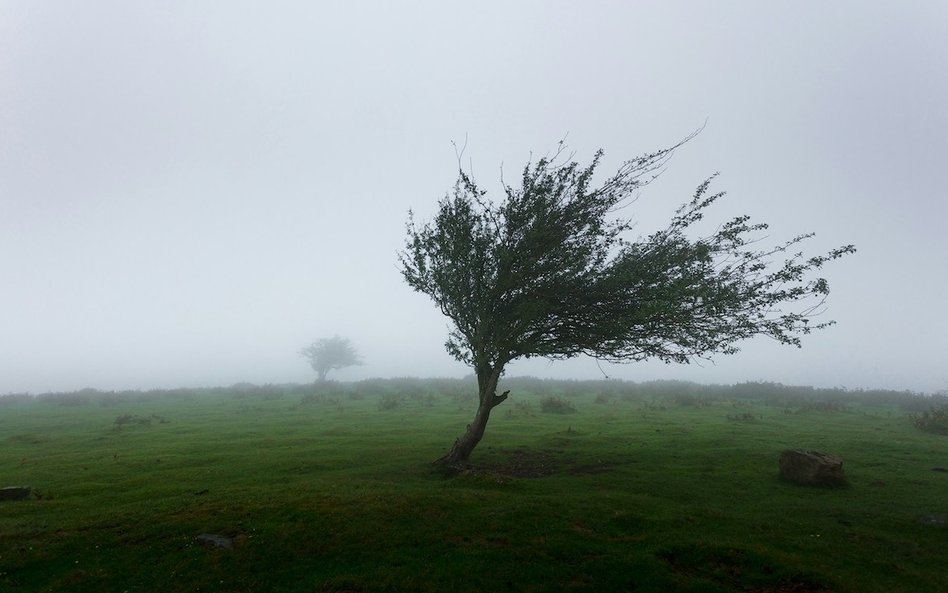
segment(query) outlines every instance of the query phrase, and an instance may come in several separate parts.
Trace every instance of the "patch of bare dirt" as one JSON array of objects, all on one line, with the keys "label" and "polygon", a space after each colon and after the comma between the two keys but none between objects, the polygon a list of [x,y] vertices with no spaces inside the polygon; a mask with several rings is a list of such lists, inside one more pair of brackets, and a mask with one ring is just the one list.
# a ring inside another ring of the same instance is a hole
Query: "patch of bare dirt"
[{"label": "patch of bare dirt", "polygon": [[563,451],[553,450],[536,450],[525,447],[519,447],[514,449],[500,449],[495,452],[501,459],[494,460],[479,465],[472,470],[476,473],[489,473],[503,477],[516,478],[542,478],[560,472],[564,472],[575,475],[592,475],[606,472],[611,470],[613,466],[609,463],[601,462],[590,464],[577,464],[576,460],[566,455]]},{"label": "patch of bare dirt", "polygon": [[538,478],[551,475],[569,466],[572,460],[550,452],[535,450],[524,447],[513,449],[502,449],[497,452],[502,459],[491,461],[478,466],[474,471],[485,471],[507,477],[526,478]]}]

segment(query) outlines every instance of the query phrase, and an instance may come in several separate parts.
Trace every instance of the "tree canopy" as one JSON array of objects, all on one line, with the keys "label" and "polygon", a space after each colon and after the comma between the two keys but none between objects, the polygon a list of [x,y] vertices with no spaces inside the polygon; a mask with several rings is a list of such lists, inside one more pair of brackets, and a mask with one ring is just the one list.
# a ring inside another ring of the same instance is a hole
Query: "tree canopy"
[{"label": "tree canopy", "polygon": [[323,338],[318,340],[311,345],[300,350],[300,354],[309,361],[313,369],[317,372],[319,381],[324,381],[329,371],[362,364],[362,360],[348,339],[338,336],[330,338]]},{"label": "tree canopy", "polygon": [[[794,249],[813,234],[802,234],[770,248],[756,248],[767,225],[741,215],[722,224],[710,235],[693,237],[689,231],[725,193],[711,193],[712,177],[700,184],[691,199],[678,209],[666,227],[643,238],[629,239],[632,223],[619,212],[656,176],[678,145],[624,162],[613,175],[597,183],[593,177],[604,153],[600,149],[586,167],[574,161],[559,162],[563,147],[555,155],[526,163],[517,186],[505,184],[502,200],[492,202],[470,174],[460,170],[454,190],[440,201],[432,221],[419,224],[409,212],[406,247],[400,255],[402,276],[412,288],[429,296],[453,324],[445,347],[452,356],[472,366],[479,379],[481,406],[494,407],[504,399],[493,392],[507,362],[536,356],[562,360],[584,354],[608,361],[637,361],[651,358],[681,363],[737,351],[740,340],[763,334],[785,344],[801,346],[801,336],[834,323],[814,320],[830,290],[827,280],[811,275],[829,261],[855,251],[851,244],[809,258]],[[451,463],[465,462],[471,450],[452,456]]]}]

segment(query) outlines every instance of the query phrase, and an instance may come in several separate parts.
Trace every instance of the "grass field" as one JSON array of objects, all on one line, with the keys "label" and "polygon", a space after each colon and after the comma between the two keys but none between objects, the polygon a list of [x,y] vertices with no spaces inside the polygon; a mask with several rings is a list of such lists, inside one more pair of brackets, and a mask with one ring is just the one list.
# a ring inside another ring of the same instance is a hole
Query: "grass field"
[{"label": "grass field", "polygon": [[[581,591],[948,592],[948,472],[948,436],[917,430],[909,415],[930,403],[918,396],[886,397],[751,385],[724,389],[672,383],[641,386],[514,381],[510,400],[496,409],[485,438],[474,455],[475,470],[449,479],[431,472],[430,462],[443,453],[473,415],[472,389],[462,382],[402,380],[313,387],[250,388],[123,394],[83,393],[32,398],[0,397],[0,486],[30,485],[35,493],[27,500],[0,502],[0,593],[56,591],[133,592]],[[834,452],[843,458],[848,488],[797,487],[778,478],[777,458],[786,447]],[[232,537],[232,549],[200,543],[200,533]]]}]

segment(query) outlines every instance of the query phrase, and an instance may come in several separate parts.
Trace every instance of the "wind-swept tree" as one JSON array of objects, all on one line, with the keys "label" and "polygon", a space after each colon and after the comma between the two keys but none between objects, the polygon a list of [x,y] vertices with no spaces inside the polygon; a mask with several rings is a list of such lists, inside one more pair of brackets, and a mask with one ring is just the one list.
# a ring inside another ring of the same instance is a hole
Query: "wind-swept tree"
[{"label": "wind-swept tree", "polygon": [[318,373],[318,381],[324,382],[329,371],[362,364],[361,359],[348,339],[338,336],[330,338],[323,338],[318,340],[311,345],[300,350],[300,354],[309,361],[312,367]]},{"label": "wind-swept tree", "polygon": [[568,359],[582,354],[613,362],[653,359],[681,363],[738,351],[737,342],[760,334],[799,348],[803,334],[831,325],[833,321],[810,322],[821,309],[830,287],[825,279],[810,276],[824,264],[856,250],[850,244],[810,258],[790,250],[813,234],[803,234],[768,249],[754,248],[767,224],[751,223],[747,215],[734,218],[706,237],[692,237],[688,232],[724,193],[709,193],[712,177],[700,184],[692,199],[678,209],[667,227],[645,238],[627,240],[632,223],[616,213],[658,174],[677,146],[625,161],[614,175],[596,184],[593,177],[603,153],[598,151],[588,166],[560,161],[563,145],[555,155],[526,163],[518,187],[504,184],[504,197],[491,202],[472,177],[461,169],[453,191],[442,199],[434,220],[419,224],[409,211],[406,247],[399,255],[403,277],[412,288],[429,296],[453,324],[445,348],[455,358],[472,366],[478,380],[479,402],[473,421],[438,464],[463,468],[484,433],[491,411],[505,400],[510,392],[495,393],[507,363],[522,358]]}]

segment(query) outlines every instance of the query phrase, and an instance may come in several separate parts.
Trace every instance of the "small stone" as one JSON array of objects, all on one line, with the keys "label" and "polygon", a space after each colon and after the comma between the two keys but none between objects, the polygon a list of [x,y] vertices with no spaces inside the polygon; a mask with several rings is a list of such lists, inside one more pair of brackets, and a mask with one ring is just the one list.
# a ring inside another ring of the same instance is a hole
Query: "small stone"
[{"label": "small stone", "polygon": [[0,501],[9,500],[21,500],[27,498],[31,492],[31,487],[27,486],[9,486],[7,487],[0,488]]},{"label": "small stone", "polygon": [[944,525],[948,524],[948,517],[940,515],[924,515],[919,518],[919,521],[924,524],[933,525]]},{"label": "small stone", "polygon": [[196,540],[204,545],[221,548],[232,549],[234,545],[234,539],[223,535],[203,533],[197,536]]}]

